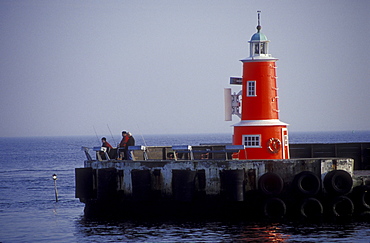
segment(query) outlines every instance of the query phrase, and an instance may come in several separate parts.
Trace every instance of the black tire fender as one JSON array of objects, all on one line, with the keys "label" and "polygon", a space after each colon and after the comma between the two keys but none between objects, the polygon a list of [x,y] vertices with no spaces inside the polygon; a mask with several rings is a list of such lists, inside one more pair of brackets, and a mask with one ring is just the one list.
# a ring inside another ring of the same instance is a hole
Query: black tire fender
[{"label": "black tire fender", "polygon": [[283,218],[286,214],[286,205],[284,201],[279,198],[268,198],[268,199],[264,201],[263,208],[263,215],[266,217],[270,218],[279,219]]},{"label": "black tire fender", "polygon": [[266,195],[278,195],[282,192],[284,185],[283,179],[277,174],[272,172],[268,172],[264,174],[259,178],[258,183],[259,190]]},{"label": "black tire fender", "polygon": [[361,185],[354,188],[353,187],[352,197],[351,197],[355,205],[355,207],[361,210],[370,210],[370,186],[365,185]]},{"label": "black tire fender", "polygon": [[352,215],[354,211],[354,205],[352,201],[352,200],[345,196],[339,196],[332,201],[330,209],[334,217],[345,217],[352,216]]},{"label": "black tire fender", "polygon": [[319,200],[315,198],[305,198],[300,205],[300,214],[305,218],[317,218],[322,216],[324,211],[323,206]]},{"label": "black tire fender", "polygon": [[348,194],[351,190],[353,185],[353,181],[351,175],[347,172],[343,170],[334,170],[329,172],[328,172],[324,179],[324,187],[326,191],[330,194],[337,195],[344,195]]},{"label": "black tire fender", "polygon": [[295,191],[302,195],[314,196],[315,195],[320,191],[321,187],[321,183],[320,179],[317,175],[310,171],[303,171],[295,175],[292,185]]}]

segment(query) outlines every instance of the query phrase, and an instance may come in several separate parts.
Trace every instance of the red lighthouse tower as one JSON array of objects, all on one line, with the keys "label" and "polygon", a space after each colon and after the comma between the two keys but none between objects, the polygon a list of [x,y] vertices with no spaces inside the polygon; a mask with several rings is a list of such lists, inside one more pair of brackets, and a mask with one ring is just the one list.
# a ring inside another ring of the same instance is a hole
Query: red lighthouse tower
[{"label": "red lighthouse tower", "polygon": [[[249,42],[250,46],[250,56],[242,60],[243,66],[243,74],[242,78],[231,78],[229,83],[242,85],[242,90],[237,94],[231,95],[231,108],[229,113],[238,115],[241,119],[240,122],[234,125],[233,145],[245,145],[245,152],[239,152],[238,159],[289,159],[289,149],[287,124],[279,120],[278,92],[276,70],[276,63],[277,59],[271,56],[268,47],[269,41],[265,35],[260,32],[261,28],[260,23],[260,13],[258,10],[258,20],[257,33],[254,34]],[[239,107],[241,104],[241,113],[239,113]]]}]

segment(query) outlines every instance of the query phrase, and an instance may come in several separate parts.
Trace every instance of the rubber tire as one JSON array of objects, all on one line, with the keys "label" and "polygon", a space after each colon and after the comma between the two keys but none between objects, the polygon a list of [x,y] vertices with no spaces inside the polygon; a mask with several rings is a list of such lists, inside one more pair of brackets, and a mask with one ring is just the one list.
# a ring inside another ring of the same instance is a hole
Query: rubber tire
[{"label": "rubber tire", "polygon": [[286,211],[287,211],[285,202],[279,198],[268,198],[268,199],[264,201],[263,208],[263,216],[264,216],[270,219],[282,219],[286,215]]},{"label": "rubber tire", "polygon": [[361,185],[363,186],[358,186],[354,188],[353,187],[352,197],[351,197],[356,207],[362,211],[363,210],[365,211],[370,210],[370,187],[366,185]]},{"label": "rubber tire", "polygon": [[327,174],[324,179],[324,187],[326,191],[330,194],[337,195],[344,195],[348,194],[351,190],[353,185],[353,181],[351,175],[347,172],[343,170],[334,170],[327,173]]},{"label": "rubber tire", "polygon": [[295,175],[292,186],[297,193],[301,195],[308,196],[313,196],[317,194],[320,190],[321,188],[321,184],[320,179],[317,175],[310,171],[303,171]]},{"label": "rubber tire", "polygon": [[352,216],[352,215],[354,211],[354,205],[352,201],[352,200],[345,196],[339,196],[332,201],[330,210],[334,217],[347,217]]},{"label": "rubber tire", "polygon": [[303,200],[300,206],[300,214],[303,218],[308,219],[315,219],[320,218],[323,214],[324,211],[323,206],[319,200],[315,198],[308,198],[304,200]]},{"label": "rubber tire", "polygon": [[284,183],[282,178],[277,174],[272,172],[267,172],[260,177],[258,181],[258,185],[259,189],[263,194],[268,195],[275,195],[273,196],[279,195],[282,191],[284,187]]}]

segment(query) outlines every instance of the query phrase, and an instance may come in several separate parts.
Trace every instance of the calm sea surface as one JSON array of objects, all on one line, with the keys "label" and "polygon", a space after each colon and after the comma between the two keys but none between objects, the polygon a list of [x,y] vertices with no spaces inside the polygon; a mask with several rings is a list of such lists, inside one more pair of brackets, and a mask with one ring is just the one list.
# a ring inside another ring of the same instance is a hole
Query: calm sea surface
[{"label": "calm sea surface", "polygon": [[[84,204],[74,197],[74,168],[83,166],[84,155],[80,146],[100,146],[97,136],[85,137],[3,138],[0,142],[0,150],[2,155],[0,159],[0,242],[114,242],[118,241],[131,242],[143,241],[148,242],[217,242],[244,241],[267,242],[370,242],[370,223],[350,223],[346,225],[307,225],[301,226],[285,224],[263,224],[216,222],[193,222],[151,221],[147,222],[139,221],[97,221],[85,219],[83,215]],[[204,143],[231,143],[231,136],[227,134],[204,134],[202,135],[179,135],[135,136],[138,145],[178,145],[183,144],[196,145]],[[348,132],[304,133],[290,133],[290,143],[331,142],[370,142],[370,132]],[[52,177],[54,173],[58,176],[57,185],[59,196],[59,201],[55,202],[54,183]],[[111,145],[119,142],[120,136],[113,138],[106,135]]]}]

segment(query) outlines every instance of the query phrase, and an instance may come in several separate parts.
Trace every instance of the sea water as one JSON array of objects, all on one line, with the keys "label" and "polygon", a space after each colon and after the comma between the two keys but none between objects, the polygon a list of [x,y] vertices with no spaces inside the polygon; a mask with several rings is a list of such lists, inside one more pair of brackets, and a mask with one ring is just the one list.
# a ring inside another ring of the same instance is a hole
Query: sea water
[{"label": "sea water", "polygon": [[[276,223],[265,224],[257,223],[200,221],[169,221],[155,220],[147,221],[109,220],[103,221],[84,218],[83,212],[84,204],[75,198],[75,187],[74,168],[82,167],[85,156],[81,150],[81,146],[91,147],[100,145],[100,140],[95,136],[83,137],[43,137],[21,138],[3,138],[0,143],[0,242],[115,242],[119,241],[130,242],[194,242],[198,241],[207,242],[253,241],[258,242],[370,242],[370,223],[358,222],[341,225],[334,224],[316,225],[300,225]],[[137,145],[194,145],[214,143],[231,143],[231,134],[158,135],[135,135]],[[303,143],[318,142],[322,143],[345,142],[370,142],[370,132],[349,132],[301,133],[290,133],[290,143]],[[110,138],[106,136],[112,145],[118,144],[120,136]],[[57,174],[56,186],[58,193],[57,202],[52,174]]]}]

